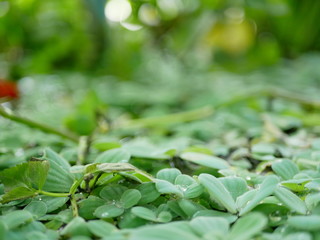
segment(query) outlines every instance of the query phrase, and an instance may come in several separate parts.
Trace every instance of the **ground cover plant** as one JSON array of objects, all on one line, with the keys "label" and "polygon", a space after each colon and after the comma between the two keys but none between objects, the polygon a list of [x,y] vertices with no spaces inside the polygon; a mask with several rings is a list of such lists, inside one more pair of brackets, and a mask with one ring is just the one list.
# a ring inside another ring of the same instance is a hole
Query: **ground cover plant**
[{"label": "ground cover plant", "polygon": [[[0,213],[0,239],[8,240],[21,239],[90,239],[149,240],[182,239],[186,240],[225,239],[320,239],[320,174],[319,169],[320,139],[319,118],[320,99],[318,95],[320,73],[316,67],[320,60],[312,55],[292,62],[287,65],[241,76],[223,72],[198,75],[188,74],[173,83],[164,78],[156,82],[142,79],[133,83],[107,79],[97,79],[93,82],[86,81],[86,76],[74,74],[59,76],[36,76],[22,80],[19,86],[36,86],[37,91],[28,88],[22,93],[20,106],[16,109],[9,109],[6,104],[0,106],[0,169],[0,192],[1,196]],[[41,106],[35,106],[40,100]]]}]

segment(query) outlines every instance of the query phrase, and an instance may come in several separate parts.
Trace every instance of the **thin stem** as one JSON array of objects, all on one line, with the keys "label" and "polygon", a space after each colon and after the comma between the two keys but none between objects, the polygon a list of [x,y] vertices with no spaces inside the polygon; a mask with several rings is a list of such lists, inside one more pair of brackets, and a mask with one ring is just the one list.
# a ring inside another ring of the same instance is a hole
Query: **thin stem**
[{"label": "thin stem", "polygon": [[75,198],[73,194],[71,197],[71,205],[72,209],[73,217],[77,217],[79,216],[77,203]]},{"label": "thin stem", "polygon": [[68,193],[58,193],[48,192],[40,190],[39,189],[38,194],[40,194],[53,197],[68,197],[71,195]]},{"label": "thin stem", "polygon": [[85,163],[87,155],[88,155],[90,149],[90,145],[91,141],[90,136],[81,136],[79,139],[78,156],[77,165],[83,165]]},{"label": "thin stem", "polygon": [[117,127],[118,128],[134,128],[149,127],[165,125],[183,122],[198,120],[212,115],[214,111],[213,107],[209,106],[206,106],[201,108],[193,110],[187,111],[156,117],[150,117],[131,120]]},{"label": "thin stem", "polygon": [[5,109],[4,107],[0,106],[0,116],[1,116],[12,121],[20,123],[28,126],[32,128],[35,128],[44,132],[52,134],[57,135],[66,139],[68,139],[72,141],[77,143],[78,142],[78,138],[77,137],[72,135],[53,128],[49,126],[45,125],[41,123],[35,122],[26,118],[19,116],[16,115],[10,111]]}]

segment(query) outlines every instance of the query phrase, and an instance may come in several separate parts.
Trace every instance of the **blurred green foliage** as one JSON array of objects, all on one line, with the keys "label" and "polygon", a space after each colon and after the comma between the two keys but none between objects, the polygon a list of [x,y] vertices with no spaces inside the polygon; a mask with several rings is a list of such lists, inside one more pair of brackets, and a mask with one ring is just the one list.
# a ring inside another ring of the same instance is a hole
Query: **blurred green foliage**
[{"label": "blurred green foliage", "polygon": [[152,65],[155,55],[163,58],[174,57],[188,67],[209,69],[224,68],[237,71],[246,71],[277,63],[282,58],[294,58],[306,52],[320,50],[320,27],[317,23],[317,19],[320,14],[320,5],[317,1],[307,0],[303,1],[293,0],[202,0],[130,0],[100,0],[65,1],[49,0],[44,1],[28,0],[0,0],[0,76],[12,79],[18,79],[26,75],[37,73],[50,73],[63,70],[73,70],[98,74],[112,74],[124,79],[132,79],[136,74],[137,70],[147,62]]}]

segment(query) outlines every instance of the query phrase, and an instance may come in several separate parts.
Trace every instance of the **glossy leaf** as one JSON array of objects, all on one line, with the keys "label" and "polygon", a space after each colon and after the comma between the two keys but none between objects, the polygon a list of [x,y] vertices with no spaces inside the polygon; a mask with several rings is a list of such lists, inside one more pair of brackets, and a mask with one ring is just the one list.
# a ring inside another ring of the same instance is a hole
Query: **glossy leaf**
[{"label": "glossy leaf", "polygon": [[113,225],[107,222],[100,220],[92,220],[87,223],[87,226],[90,232],[94,235],[98,237],[105,237],[109,235],[112,232],[118,230]]},{"label": "glossy leaf", "polygon": [[320,216],[318,215],[312,215],[310,216],[295,216],[289,217],[288,221],[288,225],[292,227],[300,230],[313,231],[320,231]]},{"label": "glossy leaf", "polygon": [[267,223],[267,218],[263,215],[259,213],[251,213],[239,219],[232,227],[230,233],[227,238],[231,240],[235,239],[240,240],[249,240],[257,234],[259,233],[266,227]]},{"label": "glossy leaf", "polygon": [[225,236],[228,233],[229,229],[229,225],[228,221],[222,218],[218,217],[197,217],[192,220],[191,220],[190,224],[193,230],[201,236],[203,236],[208,233],[211,232],[219,232],[220,234]]},{"label": "glossy leaf", "polygon": [[94,215],[99,218],[111,218],[121,216],[119,215],[123,214],[124,210],[123,208],[120,208],[114,205],[103,205],[99,207],[94,211]]},{"label": "glossy leaf", "polygon": [[226,169],[230,167],[228,163],[224,160],[220,158],[213,156],[212,156],[205,154],[193,152],[187,152],[182,154],[181,153],[180,157],[185,160],[188,161],[195,163],[199,165],[216,169]]},{"label": "glossy leaf", "polygon": [[276,161],[271,165],[273,171],[279,176],[283,179],[286,180],[292,179],[299,171],[298,167],[291,161],[287,159],[284,159]]},{"label": "glossy leaf", "polygon": [[179,196],[179,197],[183,197],[183,194],[182,190],[178,189],[176,186],[169,182],[165,180],[157,180],[156,183],[156,187],[159,193],[164,194],[175,194]]},{"label": "glossy leaf", "polygon": [[120,199],[120,202],[125,209],[129,208],[137,204],[141,198],[141,194],[138,190],[134,189],[127,189],[122,195]]},{"label": "glossy leaf", "polygon": [[172,169],[163,169],[158,172],[156,176],[157,178],[161,180],[165,180],[173,184],[175,183],[175,179],[180,175],[181,175],[181,174],[180,170],[174,168]]},{"label": "glossy leaf", "polygon": [[108,150],[98,155],[94,162],[97,163],[125,163],[129,161],[130,157],[130,153],[127,151],[121,148],[118,148],[114,149]]},{"label": "glossy leaf", "polygon": [[207,174],[202,174],[200,175],[199,176],[199,181],[205,188],[209,193],[212,199],[216,201],[223,206],[229,211],[232,213],[236,213],[237,211],[235,202],[231,194],[218,179],[211,175]]},{"label": "glossy leaf", "polygon": [[296,195],[290,191],[282,187],[278,186],[277,186],[274,191],[274,195],[285,205],[291,210],[300,214],[306,214],[307,212],[307,208],[305,203]]},{"label": "glossy leaf", "polygon": [[277,177],[272,175],[268,176],[267,176],[262,183],[258,191],[254,193],[254,197],[248,201],[246,205],[241,209],[239,214],[241,216],[247,213],[251,210],[256,206],[258,205],[260,201],[261,201],[272,194],[273,194],[274,190],[276,187],[279,181]]}]

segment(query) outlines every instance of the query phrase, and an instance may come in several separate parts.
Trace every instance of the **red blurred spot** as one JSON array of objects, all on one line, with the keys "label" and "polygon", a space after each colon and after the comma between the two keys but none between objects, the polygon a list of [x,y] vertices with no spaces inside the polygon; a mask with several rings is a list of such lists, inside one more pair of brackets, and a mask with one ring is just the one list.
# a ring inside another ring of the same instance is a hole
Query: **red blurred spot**
[{"label": "red blurred spot", "polygon": [[19,92],[16,83],[7,81],[0,79],[0,98],[2,98],[15,99],[19,97]]}]

